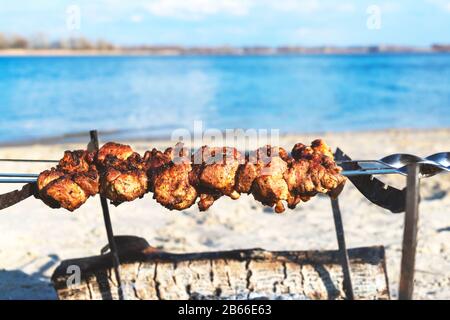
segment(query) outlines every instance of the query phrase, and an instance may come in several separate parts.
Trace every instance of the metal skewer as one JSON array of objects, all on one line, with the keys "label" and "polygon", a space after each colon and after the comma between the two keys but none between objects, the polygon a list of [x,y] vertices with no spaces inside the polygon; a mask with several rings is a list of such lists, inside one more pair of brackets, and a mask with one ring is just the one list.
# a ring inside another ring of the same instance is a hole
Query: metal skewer
[{"label": "metal skewer", "polygon": [[385,165],[384,163],[383,163],[379,160],[336,160],[336,164],[340,164],[355,163],[377,163]]},{"label": "metal skewer", "polygon": [[59,162],[58,160],[40,159],[8,159],[2,158],[4,159],[0,159],[0,162],[27,162],[44,163],[55,163]]},{"label": "metal skewer", "polygon": [[[405,173],[396,169],[361,169],[357,170],[345,170],[341,172],[342,175],[350,177],[351,176],[375,175],[393,174],[397,174],[406,175]],[[0,173],[0,178],[4,177],[5,178],[36,178],[40,175],[39,174],[31,173]],[[31,180],[33,179],[28,179]],[[34,179],[33,182],[35,181]]]},{"label": "metal skewer", "polygon": [[26,184],[30,183],[34,183],[38,180],[36,178],[22,179],[11,178],[7,178],[5,179],[0,179],[0,183],[22,183]]},{"label": "metal skewer", "polygon": [[374,175],[395,174],[397,174],[406,175],[406,174],[396,169],[362,169],[358,170],[345,170],[340,173],[343,175],[349,177],[353,176]]},{"label": "metal skewer", "polygon": [[20,173],[0,173],[0,177],[18,178],[36,178],[40,175],[37,174],[21,173]]}]

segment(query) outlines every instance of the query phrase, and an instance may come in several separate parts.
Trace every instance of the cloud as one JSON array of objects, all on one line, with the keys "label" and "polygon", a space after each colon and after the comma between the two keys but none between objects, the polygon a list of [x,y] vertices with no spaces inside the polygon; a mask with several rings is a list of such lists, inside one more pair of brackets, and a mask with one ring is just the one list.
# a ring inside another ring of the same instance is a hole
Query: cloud
[{"label": "cloud", "polygon": [[156,16],[187,20],[197,20],[216,15],[239,16],[245,16],[249,14],[251,10],[260,10],[291,14],[298,14],[302,15],[323,12],[329,12],[352,13],[356,11],[355,4],[352,2],[328,1],[310,0],[154,0],[145,4],[145,7],[150,14]]},{"label": "cloud", "polygon": [[157,16],[191,20],[194,19],[199,19],[208,16],[220,14],[235,16],[243,16],[247,14],[251,5],[254,2],[250,0],[156,0],[146,5],[147,10],[153,15]]},{"label": "cloud", "polygon": [[429,3],[432,4],[445,11],[450,12],[450,1],[446,0],[425,0]]},{"label": "cloud", "polygon": [[379,6],[383,14],[384,13],[388,13],[390,14],[399,12],[401,9],[401,7],[399,3],[391,2],[384,2],[386,3],[381,3]]},{"label": "cloud", "polygon": [[354,2],[343,2],[339,1],[299,0],[277,0],[279,1],[271,0],[255,0],[254,5],[259,5],[264,8],[268,8],[276,11],[303,15],[306,14],[322,13],[325,12],[331,13],[335,12],[340,13],[352,13],[356,12],[356,6]]},{"label": "cloud", "polygon": [[143,18],[141,15],[140,15],[134,14],[136,15],[132,15],[130,18],[130,20],[134,23],[138,23],[142,22]]},{"label": "cloud", "polygon": [[280,1],[266,0],[262,0],[264,6],[279,11],[291,12],[302,13],[311,13],[319,11],[322,8],[318,0],[305,0],[301,1],[295,0],[284,0]]},{"label": "cloud", "polygon": [[354,13],[356,10],[355,5],[351,3],[341,3],[336,6],[336,11],[340,12],[341,13]]}]

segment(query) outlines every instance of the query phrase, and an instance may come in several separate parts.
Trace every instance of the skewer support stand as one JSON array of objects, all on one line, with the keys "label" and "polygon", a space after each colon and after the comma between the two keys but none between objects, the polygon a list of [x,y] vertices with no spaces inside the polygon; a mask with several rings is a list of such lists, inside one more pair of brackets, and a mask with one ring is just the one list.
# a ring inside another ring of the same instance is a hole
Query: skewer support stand
[{"label": "skewer support stand", "polygon": [[[100,197],[105,227],[107,235],[110,252],[112,259],[114,272],[118,285],[118,296],[120,300],[124,300],[120,274],[120,262],[116,243],[114,237],[107,199],[100,195]],[[97,130],[91,130],[90,133],[90,139],[91,146],[96,150],[100,149],[99,148],[98,134]]]},{"label": "skewer support stand", "polygon": [[416,163],[412,163],[408,165],[407,185],[406,204],[403,241],[402,250],[401,269],[399,287],[399,300],[410,300],[413,298],[414,278],[415,261],[417,242],[419,207],[420,182],[419,177],[419,165]]},{"label": "skewer support stand", "polygon": [[343,288],[346,294],[346,298],[350,300],[354,300],[354,295],[351,277],[351,272],[349,259],[348,252],[346,247],[345,236],[341,213],[339,205],[338,199],[331,199],[331,203],[334,221],[335,228],[338,244],[340,262],[341,262],[343,273]]}]

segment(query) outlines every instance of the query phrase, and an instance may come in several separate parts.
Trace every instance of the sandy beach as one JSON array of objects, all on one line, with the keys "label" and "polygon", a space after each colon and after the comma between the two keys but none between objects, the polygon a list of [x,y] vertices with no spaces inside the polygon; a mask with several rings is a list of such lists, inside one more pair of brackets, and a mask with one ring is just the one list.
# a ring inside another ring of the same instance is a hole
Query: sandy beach
[{"label": "sandy beach", "polygon": [[[194,206],[183,212],[172,212],[162,207],[148,194],[145,198],[110,209],[116,235],[135,235],[146,238],[151,245],[167,251],[178,252],[210,251],[258,247],[270,250],[290,250],[333,249],[337,248],[330,203],[327,197],[318,197],[282,214],[278,215],[254,200],[252,196],[243,195],[237,202],[223,196],[209,211],[202,213]],[[50,209],[39,200],[31,198],[0,212],[0,299],[55,299],[56,295],[49,279],[53,271],[61,260],[99,254],[101,248],[107,243],[98,196],[73,213],[63,210]],[[450,299],[450,175],[443,174],[422,180],[419,237],[416,268],[416,283],[414,299]],[[280,145],[289,149],[297,142],[308,143],[315,138],[323,137],[332,148],[339,147],[353,158],[364,159],[376,159],[397,152],[427,156],[437,152],[450,151],[450,129],[431,130],[391,130],[355,133],[329,133],[282,136]],[[388,274],[392,299],[397,297],[403,226],[403,214],[392,214],[368,202],[349,182],[340,197],[347,237],[347,247],[385,245],[387,254]],[[62,143],[49,145],[11,146],[0,148],[0,158],[60,158],[64,150],[84,148],[85,144]],[[1,163],[1,171],[38,173],[49,166],[45,164]],[[152,147],[162,148],[171,145],[171,141],[134,141],[130,143],[136,151],[141,152]],[[403,187],[405,178],[390,176],[384,180],[398,187]],[[0,185],[1,194],[21,185]]]}]

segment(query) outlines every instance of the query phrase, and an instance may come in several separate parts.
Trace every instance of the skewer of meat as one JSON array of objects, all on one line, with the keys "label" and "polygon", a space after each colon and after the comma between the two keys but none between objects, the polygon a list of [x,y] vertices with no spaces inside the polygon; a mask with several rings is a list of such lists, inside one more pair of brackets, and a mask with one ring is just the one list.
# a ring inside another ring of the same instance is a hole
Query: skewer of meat
[{"label": "skewer of meat", "polygon": [[249,153],[244,156],[234,148],[213,148],[205,146],[190,156],[188,150],[179,144],[162,152],[155,149],[146,152],[143,157],[132,150],[130,146],[110,142],[104,145],[96,154],[83,151],[67,152],[56,168],[41,173],[37,182],[41,197],[51,207],[63,207],[69,210],[74,210],[84,203],[88,197],[99,192],[116,204],[126,201],[132,201],[150,191],[157,202],[171,210],[183,210],[193,205],[199,197],[198,206],[201,211],[205,211],[218,199],[224,195],[237,200],[241,193],[252,194],[255,199],[265,205],[273,207],[277,213],[285,211],[284,202],[292,209],[302,201],[307,201],[318,193],[325,193],[337,198],[347,180],[340,174],[341,168],[336,165],[330,148],[321,140],[314,140],[310,146],[296,144],[289,155],[283,148],[266,146]]}]

